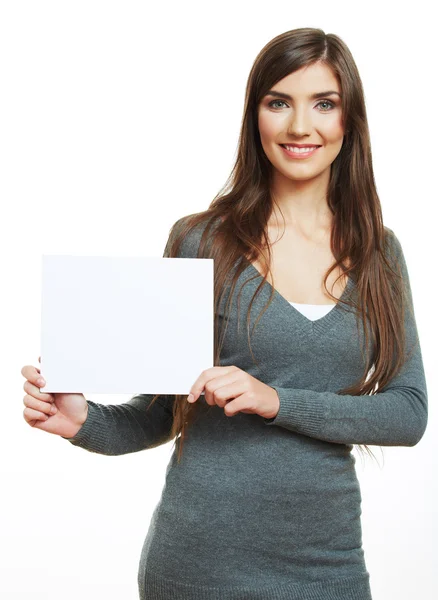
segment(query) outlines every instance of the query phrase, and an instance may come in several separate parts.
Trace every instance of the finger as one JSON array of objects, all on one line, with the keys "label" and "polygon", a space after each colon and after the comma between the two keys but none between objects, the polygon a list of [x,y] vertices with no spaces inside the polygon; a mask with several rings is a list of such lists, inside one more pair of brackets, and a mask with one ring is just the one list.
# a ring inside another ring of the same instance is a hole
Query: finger
[{"label": "finger", "polygon": [[39,356],[38,359],[39,362],[41,362],[41,356]]},{"label": "finger", "polygon": [[252,413],[256,412],[255,408],[250,401],[248,396],[244,393],[227,403],[224,408],[224,414],[227,416],[233,416],[239,412]]},{"label": "finger", "polygon": [[219,375],[225,375],[240,369],[233,365],[232,366],[222,367],[213,367],[209,369],[204,370],[192,386],[189,393],[194,396],[193,402],[197,400],[200,394],[204,389],[207,382],[215,378]]},{"label": "finger", "polygon": [[51,394],[42,392],[40,392],[38,387],[30,382],[29,380],[26,380],[23,385],[23,389],[30,395],[40,400],[48,402],[53,402],[54,398]]},{"label": "finger", "polygon": [[32,421],[46,421],[49,417],[45,414],[41,412],[35,410],[31,408],[26,407],[23,412],[24,417],[27,422]]},{"label": "finger", "polygon": [[[21,369],[21,374],[28,380],[34,384],[38,386],[38,379],[41,377],[40,372],[38,369],[31,365],[26,365]],[[40,384],[45,386],[45,381],[44,384]]]},{"label": "finger", "polygon": [[34,410],[48,415],[57,413],[57,407],[48,402],[46,402],[37,399],[29,395],[24,395],[23,402],[25,406]]},{"label": "finger", "polygon": [[41,370],[37,368],[34,368],[34,371],[32,379],[29,379],[38,387],[43,387],[47,384],[46,383],[44,379],[41,375]]},{"label": "finger", "polygon": [[233,399],[245,391],[243,388],[243,383],[239,377],[239,374],[235,371],[228,374],[218,377],[206,383],[204,392],[207,403],[212,405],[215,404],[222,408],[224,407],[228,400]]}]

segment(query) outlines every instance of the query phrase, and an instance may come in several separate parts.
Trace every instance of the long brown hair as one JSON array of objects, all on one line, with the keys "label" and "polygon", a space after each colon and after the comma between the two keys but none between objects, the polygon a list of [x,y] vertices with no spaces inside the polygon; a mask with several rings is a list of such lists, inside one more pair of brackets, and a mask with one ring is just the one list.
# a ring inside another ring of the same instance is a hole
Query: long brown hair
[{"label": "long brown hair", "polygon": [[[332,164],[326,200],[332,213],[331,249],[336,261],[325,274],[324,287],[333,300],[352,306],[363,324],[365,368],[360,380],[336,393],[355,395],[373,394],[388,384],[401,368],[405,359],[405,340],[404,318],[407,302],[400,267],[395,259],[387,260],[387,253],[393,246],[389,229],[383,226],[382,212],[373,174],[369,132],[362,84],[357,67],[348,48],[338,36],[313,28],[302,28],[285,32],[269,42],[256,57],[247,82],[244,110],[235,164],[225,184],[205,211],[180,218],[171,229],[164,256],[177,257],[182,243],[195,227],[202,225],[203,231],[196,257],[214,259],[214,366],[220,366],[220,356],[227,320],[227,311],[220,332],[217,310],[224,297],[225,291],[231,284],[230,299],[238,278],[250,261],[263,259],[265,274],[248,309],[247,326],[254,298],[266,281],[270,266],[271,253],[266,229],[275,201],[271,194],[272,165],[263,151],[258,130],[258,106],[267,91],[287,75],[311,64],[322,63],[332,69],[340,84],[342,92],[342,112],[345,131],[343,146]],[[179,435],[178,464],[182,453],[182,446],[198,404],[187,404],[186,395],[175,395],[173,406],[173,421],[169,441]],[[327,278],[333,270],[338,268],[355,282],[357,298],[348,300],[336,299],[327,288]],[[266,309],[272,301],[274,291],[271,287],[271,294]],[[363,447],[373,457],[371,450],[364,443]],[[228,281],[231,271],[235,275]]]}]

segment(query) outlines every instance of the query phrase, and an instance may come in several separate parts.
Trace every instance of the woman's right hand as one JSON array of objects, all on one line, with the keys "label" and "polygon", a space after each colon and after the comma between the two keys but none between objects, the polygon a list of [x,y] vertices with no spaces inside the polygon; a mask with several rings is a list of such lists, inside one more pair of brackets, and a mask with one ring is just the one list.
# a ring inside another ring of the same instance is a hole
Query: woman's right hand
[{"label": "woman's right hand", "polygon": [[22,368],[21,373],[26,379],[23,388],[27,393],[23,398],[23,402],[26,407],[23,412],[24,418],[29,425],[50,433],[59,435],[68,438],[74,437],[86,420],[88,413],[88,404],[83,394],[71,393],[43,393],[38,390],[46,384],[39,384],[37,380],[41,377],[40,370],[33,366],[27,365]]}]

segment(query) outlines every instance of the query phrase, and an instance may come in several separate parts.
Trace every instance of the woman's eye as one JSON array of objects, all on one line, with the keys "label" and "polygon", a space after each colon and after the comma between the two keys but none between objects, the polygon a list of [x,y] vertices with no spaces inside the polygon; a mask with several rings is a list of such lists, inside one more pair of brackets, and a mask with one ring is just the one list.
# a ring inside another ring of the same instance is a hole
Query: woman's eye
[{"label": "woman's eye", "polygon": [[[324,104],[328,104],[330,108],[330,109],[335,107],[335,104],[332,102],[328,100],[322,100],[317,104],[319,105]],[[267,105],[270,107],[277,108],[279,107],[274,106],[274,104],[279,103],[285,104],[285,102],[281,100],[273,100]],[[323,109],[323,112],[329,112],[329,109]]]},{"label": "woman's eye", "polygon": [[331,108],[334,108],[335,106],[336,105],[332,102],[328,100],[323,100],[319,102],[318,105],[321,104],[326,104],[330,105]]},{"label": "woman's eye", "polygon": [[278,108],[273,106],[275,103],[281,103],[286,104],[281,100],[273,100],[275,101],[271,101],[268,105],[269,107]]}]

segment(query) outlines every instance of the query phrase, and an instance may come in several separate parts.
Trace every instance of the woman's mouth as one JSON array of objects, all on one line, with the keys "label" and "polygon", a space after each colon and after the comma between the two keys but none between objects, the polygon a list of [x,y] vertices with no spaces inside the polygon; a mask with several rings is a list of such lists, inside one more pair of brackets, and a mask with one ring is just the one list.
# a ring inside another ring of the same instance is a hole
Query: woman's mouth
[{"label": "woman's mouth", "polygon": [[287,156],[289,157],[301,159],[313,156],[316,152],[321,146],[312,147],[304,148],[298,148],[281,144],[280,145]]}]

